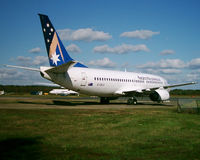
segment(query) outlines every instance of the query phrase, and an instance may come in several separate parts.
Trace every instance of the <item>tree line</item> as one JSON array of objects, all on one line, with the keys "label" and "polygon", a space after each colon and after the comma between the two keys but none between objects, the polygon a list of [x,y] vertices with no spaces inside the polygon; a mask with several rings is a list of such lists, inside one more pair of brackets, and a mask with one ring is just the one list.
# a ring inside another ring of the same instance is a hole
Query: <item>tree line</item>
[{"label": "tree line", "polygon": [[172,95],[190,95],[199,96],[200,94],[200,90],[187,90],[177,89],[173,89],[175,90],[171,90],[170,93]]},{"label": "tree line", "polygon": [[60,87],[46,86],[36,86],[38,85],[30,86],[25,86],[9,85],[0,85],[0,91],[4,90],[6,94],[7,93],[17,93],[19,94],[30,93],[34,91],[42,91],[47,93],[53,89],[58,88]]}]

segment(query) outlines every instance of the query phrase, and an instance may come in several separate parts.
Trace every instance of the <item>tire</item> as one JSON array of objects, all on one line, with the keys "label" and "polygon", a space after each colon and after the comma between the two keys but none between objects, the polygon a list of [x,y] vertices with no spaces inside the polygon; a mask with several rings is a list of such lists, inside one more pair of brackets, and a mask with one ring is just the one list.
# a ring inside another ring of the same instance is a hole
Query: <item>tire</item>
[{"label": "tire", "polygon": [[109,104],[109,98],[105,97],[101,97],[100,99],[100,103],[103,104]]},{"label": "tire", "polygon": [[130,105],[137,105],[137,100],[134,98],[130,98],[127,100],[127,104]]},{"label": "tire", "polygon": [[137,100],[135,99],[133,99],[133,104],[136,105],[137,105]]}]

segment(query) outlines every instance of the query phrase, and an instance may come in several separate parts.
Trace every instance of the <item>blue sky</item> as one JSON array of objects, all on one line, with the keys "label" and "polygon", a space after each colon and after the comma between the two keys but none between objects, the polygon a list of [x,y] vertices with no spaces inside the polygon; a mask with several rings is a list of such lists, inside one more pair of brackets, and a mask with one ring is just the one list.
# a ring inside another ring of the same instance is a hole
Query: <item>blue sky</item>
[{"label": "blue sky", "polygon": [[[0,36],[1,34],[0,45],[1,53],[0,64],[22,65],[32,67],[38,67],[42,65],[48,65],[47,56],[39,19],[38,13],[47,14],[58,32],[65,46],[72,57],[90,67],[120,70],[125,70],[157,74],[166,78],[171,83],[179,83],[191,81],[199,81],[200,75],[200,1],[198,0],[107,0],[61,0],[57,1],[51,0],[16,0],[1,0],[0,11],[1,24],[0,27]],[[0,84],[37,84],[46,83],[47,81],[41,78],[39,74],[10,68],[0,67]],[[186,88],[200,89],[200,84]]]}]

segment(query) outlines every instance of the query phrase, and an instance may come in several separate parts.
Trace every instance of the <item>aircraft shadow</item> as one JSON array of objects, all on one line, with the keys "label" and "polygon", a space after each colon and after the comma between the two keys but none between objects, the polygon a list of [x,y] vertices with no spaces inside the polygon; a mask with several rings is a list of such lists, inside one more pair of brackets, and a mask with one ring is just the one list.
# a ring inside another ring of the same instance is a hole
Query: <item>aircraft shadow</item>
[{"label": "aircraft shadow", "polygon": [[136,105],[127,105],[127,103],[125,102],[112,102],[108,104],[102,104],[98,102],[94,102],[80,101],[72,101],[56,100],[52,100],[52,104],[51,102],[40,103],[38,102],[32,102],[22,101],[18,101],[18,103],[25,104],[32,104],[45,105],[54,106],[52,105],[68,106],[86,106],[97,105],[101,106],[118,105],[126,105],[131,107],[132,106],[160,106],[167,107],[165,106],[169,107],[174,105],[171,104],[159,103],[152,103],[154,102],[150,103],[151,102],[146,103],[140,102]]},{"label": "aircraft shadow", "polygon": [[[14,159],[18,160],[19,159],[28,159],[32,160],[39,159],[40,157],[40,142],[41,138],[40,137],[36,137],[34,138],[31,137],[27,138],[13,138],[7,139],[0,141],[0,158],[1,160]],[[34,154],[34,152],[36,153],[38,154]]]},{"label": "aircraft shadow", "polygon": [[42,142],[43,138],[41,137],[17,137],[15,138],[8,138],[0,141],[0,159],[3,160],[29,160],[46,159],[56,159],[57,154],[63,154],[63,152],[64,152],[62,148],[58,146],[47,144],[45,144]]},{"label": "aircraft shadow", "polygon": [[158,103],[159,104],[153,103],[139,103],[136,105],[127,105],[127,103],[126,102],[122,103],[124,102],[112,102],[108,104],[102,104],[98,102],[83,102],[79,101],[81,102],[74,101],[70,102],[57,100],[53,100],[53,104],[58,105],[68,106],[72,106],[83,105],[81,106],[90,105],[97,105],[101,106],[106,105],[104,106],[108,105],[106,106],[111,105],[120,105],[135,106],[139,105],[142,106],[174,106],[170,104]]},{"label": "aircraft shadow", "polygon": [[82,106],[87,105],[112,105],[116,104],[115,105],[117,104],[121,105],[126,103],[116,103],[102,104],[98,102],[90,102],[76,101],[70,101],[70,102],[57,100],[53,100],[53,104],[57,105],[70,106],[84,105]]},{"label": "aircraft shadow", "polygon": [[36,104],[43,105],[41,104],[49,105],[53,105],[51,103],[45,102],[46,103],[33,102],[22,101],[18,101],[17,103],[26,104]]}]

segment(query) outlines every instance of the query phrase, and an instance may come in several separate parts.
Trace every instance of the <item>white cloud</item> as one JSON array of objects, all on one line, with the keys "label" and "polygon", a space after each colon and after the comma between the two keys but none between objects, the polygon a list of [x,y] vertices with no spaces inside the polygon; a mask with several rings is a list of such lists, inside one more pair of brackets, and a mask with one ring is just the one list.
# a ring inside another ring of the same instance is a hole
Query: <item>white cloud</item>
[{"label": "white cloud", "polygon": [[141,39],[145,39],[145,40],[150,38],[154,35],[157,35],[161,33],[159,32],[155,32],[148,30],[135,30],[137,31],[124,32],[119,36],[121,37],[136,38]]},{"label": "white cloud", "polygon": [[4,68],[0,68],[0,84],[7,85],[31,85],[36,83],[34,82],[45,81],[40,75],[39,72],[28,71],[26,70],[20,69],[8,68],[2,67]]},{"label": "white cloud", "polygon": [[32,53],[40,53],[41,51],[42,50],[38,47],[31,49],[27,52]]},{"label": "white cloud", "polygon": [[17,61],[24,62],[30,61],[31,59],[31,57],[18,56],[17,59]]},{"label": "white cloud", "polygon": [[190,73],[186,75],[189,80],[192,81],[198,81],[200,77],[200,74],[198,73]]},{"label": "white cloud", "polygon": [[21,77],[22,76],[23,76],[20,72],[15,69],[11,68],[0,68],[0,79],[3,80],[3,79],[6,80],[12,79],[13,80]]},{"label": "white cloud", "polygon": [[188,63],[188,67],[191,69],[200,69],[200,58],[195,58],[197,59],[193,59]]},{"label": "white cloud", "polygon": [[98,53],[110,53],[119,54],[123,54],[131,52],[136,52],[143,51],[148,52],[149,50],[146,45],[142,44],[138,45],[136,45],[123,44],[112,48],[107,45],[97,46],[93,48],[93,52]]},{"label": "white cloud", "polygon": [[121,67],[123,70],[127,70],[126,69],[131,67],[131,65],[127,62],[126,62],[122,64]]},{"label": "white cloud", "polygon": [[74,44],[70,44],[70,45],[66,47],[67,51],[75,53],[80,53],[81,52],[80,48],[76,45]]},{"label": "white cloud", "polygon": [[154,74],[162,74],[169,75],[167,74],[171,75],[176,74],[183,72],[179,69],[169,69],[155,68],[142,68],[142,72]]},{"label": "white cloud", "polygon": [[180,74],[182,73],[178,74],[178,77],[177,74],[164,74],[161,76],[167,80],[169,84],[177,84],[182,83],[189,82],[188,79],[187,79],[185,74]]},{"label": "white cloud", "polygon": [[186,67],[186,65],[182,60],[178,59],[168,59],[164,60],[161,60],[159,64],[160,67],[163,68],[182,68]]},{"label": "white cloud", "polygon": [[160,73],[169,74],[177,74],[183,72],[181,70],[177,69],[162,69],[158,70]]},{"label": "white cloud", "polygon": [[105,57],[105,58],[97,60],[93,60],[88,63],[89,65],[93,66],[97,66],[107,68],[112,68],[116,67],[116,63],[112,62],[109,58]]},{"label": "white cloud", "polygon": [[48,58],[45,56],[36,56],[32,62],[30,64],[34,65],[35,66],[47,65],[48,63]]},{"label": "white cloud", "polygon": [[170,55],[175,53],[175,51],[173,50],[164,50],[159,53],[162,55]]},{"label": "white cloud", "polygon": [[[48,57],[46,56],[37,56],[33,58],[29,57],[19,56],[16,58],[16,62],[18,65],[25,66],[36,66],[47,65],[48,63]],[[13,61],[15,61],[14,58]]]},{"label": "white cloud", "polygon": [[25,66],[30,66],[30,65],[32,58],[30,57],[18,56],[15,61],[13,58],[13,62],[14,61],[18,64],[16,65]]},{"label": "white cloud", "polygon": [[102,31],[94,31],[93,29],[89,28],[85,28],[81,29],[75,30],[68,29],[58,30],[60,36],[62,40],[66,40],[79,41],[85,41],[89,42],[94,41],[105,41],[112,38],[112,36],[108,33],[106,33]]},{"label": "white cloud", "polygon": [[162,69],[166,68],[165,69],[169,68],[168,69],[172,68],[176,69],[180,69],[188,66],[181,60],[179,59],[163,59],[157,62],[149,62],[145,64],[141,65],[138,65],[137,68],[146,69],[144,68],[148,69],[146,68],[158,69],[162,68]]}]

